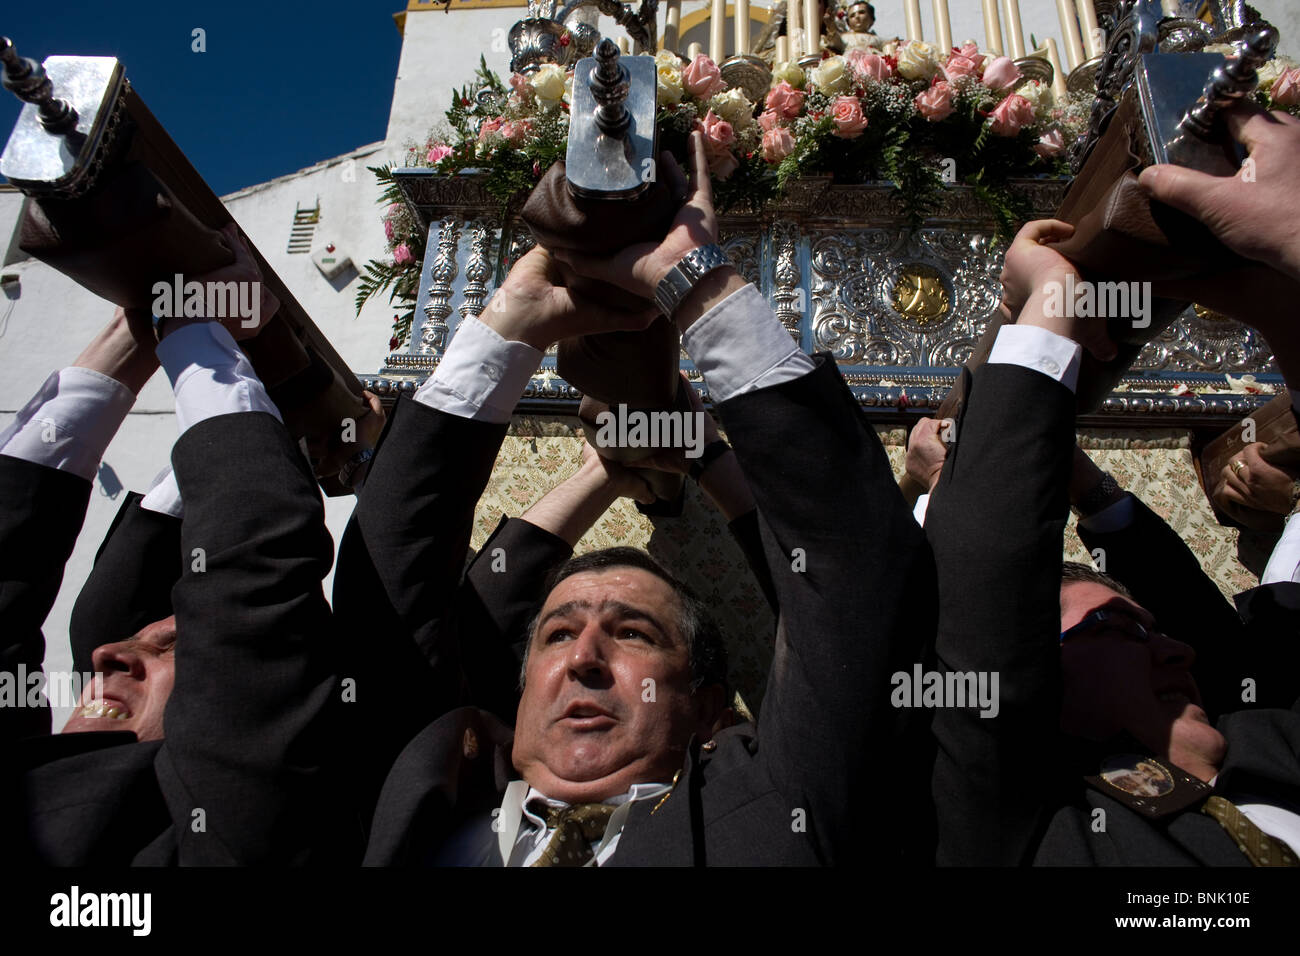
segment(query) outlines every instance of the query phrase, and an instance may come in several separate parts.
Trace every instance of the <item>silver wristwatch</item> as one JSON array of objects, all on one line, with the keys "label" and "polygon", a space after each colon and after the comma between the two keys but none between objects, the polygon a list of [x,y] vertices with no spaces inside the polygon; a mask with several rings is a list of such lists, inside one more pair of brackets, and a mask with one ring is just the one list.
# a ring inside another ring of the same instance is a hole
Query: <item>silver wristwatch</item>
[{"label": "silver wristwatch", "polygon": [[704,276],[716,269],[731,263],[718,244],[710,244],[693,249],[680,259],[659,282],[655,292],[656,302],[665,315],[671,318],[681,303]]}]

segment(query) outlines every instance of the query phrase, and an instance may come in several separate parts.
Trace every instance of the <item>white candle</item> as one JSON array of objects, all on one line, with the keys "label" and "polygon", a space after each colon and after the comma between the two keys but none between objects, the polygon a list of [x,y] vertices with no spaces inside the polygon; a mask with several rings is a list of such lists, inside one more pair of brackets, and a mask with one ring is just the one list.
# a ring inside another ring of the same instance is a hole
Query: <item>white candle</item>
[{"label": "white candle", "polygon": [[703,47],[699,42],[690,43],[687,49],[687,60],[692,61],[697,57],[703,54]]},{"label": "white candle", "polygon": [[734,13],[735,54],[749,54],[749,0],[735,0]]},{"label": "white candle", "polygon": [[630,47],[628,39],[625,35],[624,37],[618,37],[617,43],[621,54],[626,55],[630,53]]},{"label": "white candle", "polygon": [[820,9],[818,0],[804,0],[803,18],[804,18],[806,52],[815,55],[820,55]]},{"label": "white candle", "polygon": [[941,56],[946,55],[953,46],[950,20],[947,0],[933,0],[933,12],[935,24],[936,40]]},{"label": "white candle", "polygon": [[1084,52],[1073,0],[1057,0],[1058,17],[1063,33],[1063,39],[1068,65],[1071,70],[1078,66],[1084,59]]},{"label": "white candle", "polygon": [[681,0],[667,0],[665,29],[663,39],[663,49],[676,52],[680,37],[680,18]]},{"label": "white candle", "polygon": [[1002,32],[998,10],[998,0],[983,0],[983,14],[986,37],[986,48],[995,55],[1003,55]]},{"label": "white candle", "polygon": [[1103,53],[1105,45],[1095,8],[1094,0],[1079,0],[1079,10],[1083,32],[1083,41],[1088,60]]},{"label": "white candle", "polygon": [[1025,57],[1026,50],[1018,0],[1002,0],[1002,9],[1006,35],[1008,53],[1014,60]]},{"label": "white candle", "polygon": [[803,53],[802,24],[802,0],[787,0],[786,30],[790,43],[790,50],[792,58],[797,59]]},{"label": "white candle", "polygon": [[1178,0],[1161,0],[1162,11],[1166,17],[1176,17],[1180,15],[1179,4]]},{"label": "white candle", "polygon": [[1053,68],[1053,93],[1059,102],[1067,93],[1066,74],[1062,67],[1055,38],[1048,37],[1045,42],[1046,55]]},{"label": "white candle", "polygon": [[778,36],[775,42],[774,65],[784,63],[790,61],[790,44],[788,36]]},{"label": "white candle", "polygon": [[724,33],[726,14],[724,0],[713,0],[710,21],[710,56],[716,63],[720,63],[725,56]]},{"label": "white candle", "polygon": [[922,24],[920,14],[919,0],[904,0],[906,27],[906,38],[910,41],[923,41]]}]

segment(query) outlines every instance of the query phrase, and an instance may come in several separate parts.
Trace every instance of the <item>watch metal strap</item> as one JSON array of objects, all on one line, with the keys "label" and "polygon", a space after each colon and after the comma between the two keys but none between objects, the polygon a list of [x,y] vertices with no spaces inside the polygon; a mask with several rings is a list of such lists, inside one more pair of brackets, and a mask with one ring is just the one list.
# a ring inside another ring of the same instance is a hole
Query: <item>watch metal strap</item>
[{"label": "watch metal strap", "polygon": [[716,269],[731,263],[718,244],[714,243],[693,249],[680,259],[659,282],[655,292],[656,302],[664,314],[671,318],[681,303],[704,276]]}]

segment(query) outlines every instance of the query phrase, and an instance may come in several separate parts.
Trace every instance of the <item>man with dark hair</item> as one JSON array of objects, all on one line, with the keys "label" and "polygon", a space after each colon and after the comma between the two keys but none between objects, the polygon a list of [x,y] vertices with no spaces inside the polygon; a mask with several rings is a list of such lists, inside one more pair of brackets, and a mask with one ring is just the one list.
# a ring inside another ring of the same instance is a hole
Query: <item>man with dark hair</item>
[{"label": "man with dark hair", "polygon": [[[1044,305],[1054,282],[1084,280],[1050,245],[1071,235],[1070,225],[1053,221],[1027,224],[1008,249],[1003,277],[1006,301],[1018,323],[1002,328],[988,364],[976,370],[952,450],[928,506],[926,528],[938,564],[941,600],[938,654],[949,668],[998,670],[1006,704],[992,720],[957,711],[936,714],[939,755],[934,774],[940,862],[965,864],[1180,865],[1296,865],[1300,834],[1300,712],[1296,709],[1295,616],[1300,600],[1295,558],[1282,553],[1288,576],[1252,591],[1253,614],[1273,623],[1256,631],[1254,648],[1233,639],[1241,624],[1170,529],[1099,473],[1074,446],[1074,382],[1083,346],[1104,362],[1115,354],[1101,323],[1058,315]],[[1267,289],[1300,284],[1291,219],[1271,215],[1261,222],[1254,209],[1295,204],[1295,166],[1284,161],[1300,145],[1300,123],[1280,114],[1268,115],[1241,105],[1228,113],[1233,130],[1274,178],[1267,184],[1208,178],[1160,166],[1157,194],[1200,216],[1240,253],[1254,256],[1267,281],[1249,288],[1259,297],[1243,316],[1265,332],[1290,386],[1300,385],[1300,337],[1292,323],[1272,321]],[[1071,499],[1083,514],[1079,530],[1089,547],[1103,547],[1108,572],[1127,583],[1131,598],[1104,576],[1059,567],[1062,533]],[[1039,356],[1020,372],[998,361],[1000,345],[1032,334]],[[1218,661],[1204,676],[1220,706],[1212,724],[1194,670],[1202,647]],[[1217,632],[1190,618],[1196,607],[1235,619],[1237,631]],[[1292,693],[1280,708],[1253,704],[1254,683]],[[1172,786],[1136,793],[1113,782],[1156,773]],[[1022,767],[1049,761],[1053,772],[1042,786],[1025,788]]]},{"label": "man with dark hair", "polygon": [[[156,597],[104,608],[97,642],[88,618],[84,635],[96,672],[63,734],[51,736],[48,708],[0,707],[0,741],[5,751],[0,799],[10,829],[6,849],[10,862],[62,865],[277,864],[356,859],[358,835],[338,827],[343,809],[326,774],[334,738],[328,727],[337,696],[337,653],[330,613],[319,584],[333,557],[319,493],[310,469],[236,341],[258,333],[238,318],[218,322],[189,316],[139,324],[120,312],[69,368],[56,372],[0,435],[0,597],[0,672],[40,674],[45,651],[42,628],[82,523],[96,465],[139,391],[161,363],[172,384],[181,435],[172,450],[176,489],[185,497],[181,527],[129,534],[136,543],[164,541],[157,569],[181,572],[165,604]],[[257,267],[232,226],[228,231],[237,260],[206,278],[259,284]],[[131,614],[163,615],[131,632]],[[129,510],[122,522],[154,520]],[[260,314],[275,312],[271,297]]]},{"label": "man with dark hair", "polygon": [[[914,715],[889,707],[890,675],[917,662],[932,630],[933,573],[924,539],[897,490],[885,453],[829,359],[804,356],[758,292],[720,259],[703,140],[694,134],[690,196],[662,243],[632,247],[609,260],[568,262],[575,272],[629,289],[650,302],[669,271],[695,277],[661,299],[707,383],[757,507],[756,521],[780,614],[773,667],[758,723],[730,726],[721,660],[707,660],[707,616],[657,567],[623,552],[578,560],[547,594],[529,640],[523,685],[513,729],[459,692],[461,683],[500,686],[509,669],[500,617],[484,631],[466,624],[457,579],[474,512],[514,406],[545,348],[555,339],[599,328],[644,327],[660,310],[621,320],[557,284],[550,254],[538,248],[519,261],[478,319],[463,321],[439,367],[413,401],[400,401],[341,549],[335,609],[365,600],[407,633],[444,692],[429,704],[441,713],[402,750],[384,784],[372,826],[367,863],[421,865],[817,864],[868,858],[885,864],[916,848],[914,831],[861,825],[898,812],[899,795],[871,785],[872,766],[914,761]],[[497,535],[483,549],[497,549],[509,576],[533,560]],[[684,181],[675,164],[665,158],[660,171]],[[480,591],[470,608],[496,604]]]}]

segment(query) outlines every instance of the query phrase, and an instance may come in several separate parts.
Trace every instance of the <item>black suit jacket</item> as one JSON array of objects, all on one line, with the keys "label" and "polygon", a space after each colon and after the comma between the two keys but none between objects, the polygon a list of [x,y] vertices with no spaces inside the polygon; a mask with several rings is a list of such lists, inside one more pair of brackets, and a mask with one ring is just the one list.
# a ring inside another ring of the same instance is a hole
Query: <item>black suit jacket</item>
[{"label": "black suit jacket", "polygon": [[[914,758],[916,716],[889,706],[890,676],[919,660],[933,630],[933,568],[929,550],[894,482],[886,454],[828,356],[817,357],[817,369],[796,380],[733,398],[718,408],[756,501],[761,536],[780,611],[774,661],[757,726],[747,724],[722,732],[708,751],[692,739],[683,769],[668,800],[637,803],[621,836],[614,864],[814,864],[862,857],[883,863],[899,859],[912,836],[905,827],[862,826],[863,819],[897,819],[900,789],[879,786],[872,767],[902,767]],[[390,602],[436,668],[460,658],[475,636],[462,631],[448,609],[457,598],[454,570],[468,537],[474,503],[482,490],[505,428],[460,420],[412,402],[402,402],[394,416],[384,452],[376,457],[356,518],[374,556],[394,562],[382,576]],[[509,728],[483,708],[444,708],[402,751],[383,787],[366,856],[369,865],[445,862],[448,841],[469,841],[491,860],[491,814],[511,777]],[[402,534],[383,538],[381,515]],[[456,447],[456,456],[428,452]]]},{"label": "black suit jacket", "polygon": [[[958,428],[959,441],[945,465],[927,513],[926,530],[934,549],[941,597],[937,652],[942,668],[999,672],[1000,713],[985,719],[973,711],[939,710],[933,723],[939,748],[933,779],[941,864],[1187,864],[1240,865],[1249,862],[1215,820],[1192,809],[1154,822],[1084,783],[1106,753],[1139,752],[1131,740],[1094,746],[1068,741],[1058,733],[1061,703],[1059,587],[1062,543],[1073,442],[1074,395],[1038,371],[998,363],[977,369]],[[1263,795],[1300,809],[1300,713],[1291,708],[1231,713],[1217,721],[1229,744],[1216,790],[1230,796]],[[1191,570],[1180,563],[1182,574],[1165,583],[1174,592],[1158,595],[1161,608],[1188,594],[1205,595],[1208,581],[1190,580]],[[1125,560],[1151,560],[1162,551],[1125,559],[1113,540],[1107,550],[1108,572],[1123,568]],[[1273,634],[1275,642],[1294,635]]]},{"label": "black suit jacket", "polygon": [[[133,734],[108,732],[48,736],[48,712],[39,728],[22,710],[0,709],[4,814],[12,822],[11,859],[54,864],[224,864],[304,861],[325,831],[331,834],[330,858],[355,854],[361,834],[339,827],[343,809],[331,802],[324,768],[332,743],[328,723],[338,702],[337,655],[329,610],[319,585],[333,558],[319,493],[301,454],[281,424],[269,415],[248,413],[215,417],[189,428],[173,449],[173,464],[186,507],[181,544],[187,556],[202,548],[203,566],[191,560],[172,594],[178,629],[175,681],[164,715],[165,741],[136,742]],[[62,472],[0,455],[0,486],[10,504],[0,517],[0,615],[4,633],[0,656],[6,669],[20,661],[39,668],[44,652],[41,630],[84,515],[90,483]]]}]

